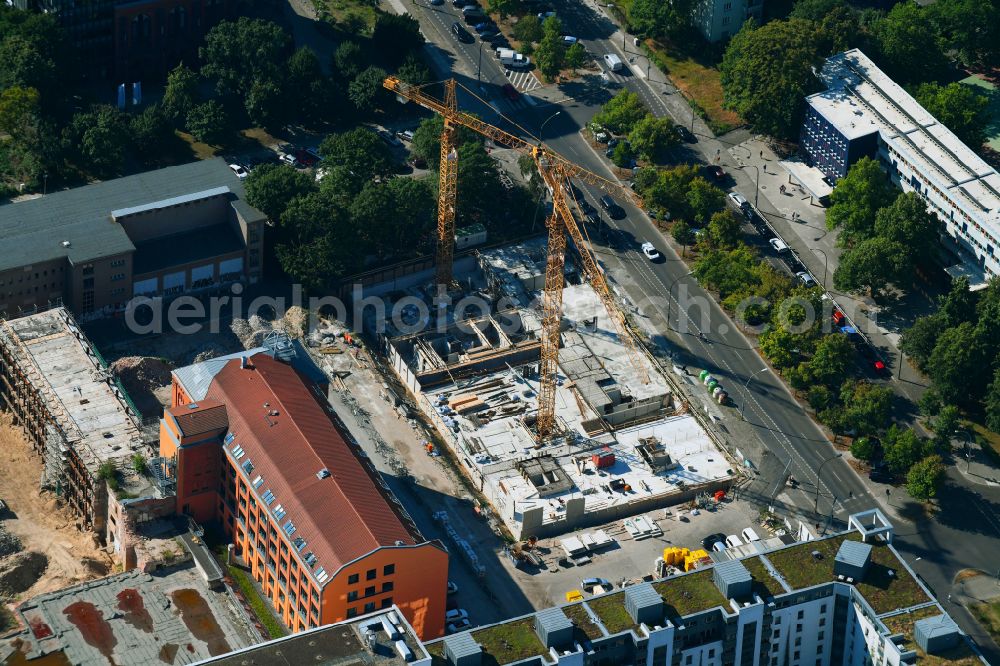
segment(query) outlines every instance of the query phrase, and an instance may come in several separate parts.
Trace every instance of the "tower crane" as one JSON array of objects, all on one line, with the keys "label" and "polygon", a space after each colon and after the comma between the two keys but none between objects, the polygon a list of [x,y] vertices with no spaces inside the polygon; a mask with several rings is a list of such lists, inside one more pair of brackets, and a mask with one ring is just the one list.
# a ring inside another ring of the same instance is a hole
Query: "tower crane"
[{"label": "tower crane", "polygon": [[530,142],[458,109],[454,78],[445,82],[445,99],[441,100],[426,93],[423,86],[412,85],[390,75],[383,82],[384,87],[396,94],[400,100],[413,102],[442,116],[445,124],[441,139],[439,180],[437,261],[436,272],[437,282],[446,286],[451,283],[458,165],[454,134],[458,127],[466,127],[500,145],[532,157],[553,198],[553,212],[547,222],[548,242],[542,306],[541,366],[536,427],[536,440],[540,446],[556,434],[555,404],[567,234],[572,238],[581,258],[585,276],[603,303],[641,381],[648,384],[649,378],[622,313],[614,299],[596,259],[570,210],[566,196],[569,178],[575,178],[604,190],[635,198],[635,194],[621,185],[581,167],[542,144]]}]

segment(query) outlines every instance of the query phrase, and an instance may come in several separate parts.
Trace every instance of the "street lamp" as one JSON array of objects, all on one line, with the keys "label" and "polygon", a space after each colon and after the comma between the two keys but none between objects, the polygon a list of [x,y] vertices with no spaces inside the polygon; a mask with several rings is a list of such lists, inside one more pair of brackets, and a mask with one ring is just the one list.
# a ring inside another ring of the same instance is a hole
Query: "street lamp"
[{"label": "street lamp", "polygon": [[46,171],[44,174],[43,172],[43,195],[47,194],[47,181],[48,175]]},{"label": "street lamp", "polygon": [[828,257],[824,250],[817,248],[811,248],[811,252],[823,254],[824,262],[824,275],[823,284],[824,288],[827,288],[828,264]]},{"label": "street lamp", "polygon": [[818,500],[822,469],[827,463],[835,459],[843,458],[843,453],[838,453],[822,461],[817,471],[816,480],[816,486],[814,506],[814,513],[818,513]]},{"label": "street lamp", "polygon": [[770,369],[766,366],[759,370],[750,374],[744,387],[743,393],[744,397],[740,409],[740,414],[741,420],[745,420],[744,413],[745,405],[748,400],[749,390],[749,384],[755,376]]},{"label": "street lamp", "polygon": [[759,176],[760,172],[759,168],[755,165],[741,165],[740,169],[754,168],[756,173],[755,190],[755,198],[754,203],[755,209],[758,205],[759,197]]},{"label": "street lamp", "polygon": [[545,126],[553,119],[558,116],[563,112],[562,111],[557,111],[547,118],[541,125],[539,129],[539,136],[538,138],[540,146],[542,142],[542,138]]},{"label": "street lamp", "polygon": [[[669,319],[670,305],[670,300],[672,297],[672,291],[675,284],[682,278],[693,274],[693,271],[688,271],[683,274],[676,277],[670,284],[668,288],[668,297],[667,304],[666,321],[668,329],[671,327]],[[680,306],[678,301],[678,310]]]}]

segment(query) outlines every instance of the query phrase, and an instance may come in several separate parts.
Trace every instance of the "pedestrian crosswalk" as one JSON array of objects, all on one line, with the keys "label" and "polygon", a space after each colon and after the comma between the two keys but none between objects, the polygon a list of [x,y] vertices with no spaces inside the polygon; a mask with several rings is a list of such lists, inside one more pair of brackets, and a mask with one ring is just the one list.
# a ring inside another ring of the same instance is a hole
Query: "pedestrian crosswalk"
[{"label": "pedestrian crosswalk", "polygon": [[532,71],[521,71],[509,69],[505,69],[504,73],[512,85],[520,92],[529,92],[537,88],[541,87],[541,83]]}]

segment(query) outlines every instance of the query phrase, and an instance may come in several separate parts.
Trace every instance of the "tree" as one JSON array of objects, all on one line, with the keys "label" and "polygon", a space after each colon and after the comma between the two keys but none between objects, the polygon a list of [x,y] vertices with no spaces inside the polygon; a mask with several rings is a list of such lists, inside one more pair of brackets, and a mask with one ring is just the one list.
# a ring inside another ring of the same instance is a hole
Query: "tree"
[{"label": "tree", "polygon": [[858,437],[853,440],[850,448],[850,452],[853,457],[864,462],[872,463],[877,452],[877,448],[873,439],[869,437]]},{"label": "tree", "polygon": [[906,477],[906,490],[915,499],[926,501],[936,496],[944,479],[945,469],[941,458],[938,454],[926,457],[912,466],[909,470]]},{"label": "tree", "polygon": [[[754,280],[754,271],[759,261],[750,247],[746,245],[741,245],[732,250],[712,250],[704,253],[695,264],[693,273],[702,284],[718,291],[722,300],[732,294],[744,291]],[[675,229],[684,220],[678,220],[673,224]]]},{"label": "tree", "polygon": [[733,249],[738,243],[741,236],[741,221],[731,212],[727,210],[722,210],[713,214],[707,228],[707,237],[713,247],[724,249]]},{"label": "tree", "polygon": [[217,93],[224,96],[246,96],[255,81],[281,82],[285,75],[285,64],[293,43],[290,35],[278,25],[270,21],[241,17],[235,21],[222,21],[210,30],[198,52],[203,63],[201,72],[204,76],[215,80]]},{"label": "tree", "polygon": [[46,92],[52,90],[59,78],[55,63],[45,52],[44,47],[25,36],[13,34],[0,42],[0,63],[4,63],[0,70],[0,90],[11,87],[32,88],[41,91],[44,98]]},{"label": "tree", "polygon": [[318,123],[329,114],[328,110],[332,102],[332,86],[323,72],[319,57],[308,47],[301,47],[294,52],[287,62],[287,74],[285,86],[286,96],[294,99],[300,112],[296,119],[308,123]]},{"label": "tree", "polygon": [[[413,154],[427,161],[429,166],[435,169],[439,168],[440,156],[440,138],[444,128],[444,122],[442,117],[436,114],[423,120],[416,130],[411,145],[411,150]],[[454,129],[456,145],[471,141],[479,141],[472,131],[464,127]]]},{"label": "tree", "polygon": [[639,34],[662,38],[674,38],[682,35],[686,30],[690,29],[690,18],[694,9],[694,4],[692,0],[674,0],[670,2],[663,2],[659,0],[634,0],[628,10],[628,21],[631,28]]},{"label": "tree", "polygon": [[919,103],[940,122],[951,130],[966,144],[973,149],[979,151],[986,139],[986,128],[990,121],[989,98],[976,87],[955,82],[943,86],[933,83],[923,83],[916,90],[914,96]]},{"label": "tree", "polygon": [[288,99],[280,83],[274,80],[264,79],[257,79],[252,82],[249,91],[244,100],[244,105],[249,119],[254,125],[267,128],[278,128],[282,126],[289,111],[288,104]]},{"label": "tree", "polygon": [[332,167],[342,166],[349,170],[358,180],[360,185],[378,176],[389,176],[394,170],[394,160],[388,147],[374,132],[367,128],[360,127],[349,131],[327,136],[320,145],[319,150],[326,164]]},{"label": "tree", "polygon": [[847,374],[854,357],[854,348],[845,335],[835,333],[823,337],[817,345],[812,357],[805,365],[806,375],[810,383],[824,385],[832,387],[843,380]]},{"label": "tree", "polygon": [[884,18],[873,26],[873,32],[878,46],[879,56],[877,60],[882,68],[896,81],[902,83],[915,83],[938,80],[948,72],[948,62],[928,13],[916,2],[903,2],[895,5]]},{"label": "tree", "polygon": [[867,291],[875,295],[889,284],[905,275],[907,247],[900,243],[877,236],[863,241],[843,253],[833,276],[834,285],[839,291]]},{"label": "tree", "polygon": [[536,63],[543,76],[551,80],[561,71],[564,63],[566,47],[562,35],[562,23],[556,16],[546,18],[542,26],[543,30],[543,36],[539,45],[535,52]]},{"label": "tree", "polygon": [[503,221],[505,227],[509,227],[509,222],[500,216],[505,213],[501,204],[506,198],[506,191],[500,180],[498,163],[489,155],[481,142],[477,140],[461,142],[457,150],[459,163],[457,184],[459,193],[456,215],[461,227],[477,223],[484,223],[488,230],[497,231],[501,228],[497,223]]},{"label": "tree", "polygon": [[593,117],[595,122],[619,134],[628,134],[647,115],[648,110],[637,94],[626,90],[622,90],[602,106],[601,111]]},{"label": "tree", "polygon": [[848,429],[852,429],[859,435],[868,435],[876,433],[885,426],[891,414],[893,395],[891,388],[862,381],[852,381],[848,380],[841,388],[841,400],[844,406],[844,423]]},{"label": "tree", "polygon": [[936,345],[938,337],[945,326],[941,316],[935,312],[935,314],[918,317],[910,328],[903,332],[899,345],[900,349],[910,357],[921,370],[926,370],[927,363]]},{"label": "tree", "polygon": [[107,178],[121,173],[127,151],[131,143],[131,130],[128,116],[114,107],[107,105],[97,105],[86,111],[75,114],[63,131],[63,150],[78,167],[100,178]]},{"label": "tree", "polygon": [[651,205],[671,212],[673,219],[682,218],[690,219],[692,213],[688,200],[688,193],[690,184],[700,173],[696,166],[683,164],[672,168],[660,170],[654,183],[642,191]]},{"label": "tree", "polygon": [[431,73],[428,67],[418,58],[411,54],[406,59],[397,72],[400,79],[412,85],[422,85],[431,82]]},{"label": "tree", "polygon": [[819,23],[832,11],[836,8],[845,6],[844,0],[797,0],[794,5],[788,17],[808,20]]},{"label": "tree", "polygon": [[[953,281],[948,294],[940,301],[939,312],[943,320],[944,327],[953,327],[965,322],[975,322],[977,318],[976,303],[976,294],[970,290],[968,277],[961,277]],[[987,294],[992,290],[988,289]]]},{"label": "tree", "polygon": [[964,322],[955,327],[943,330],[928,361],[926,370],[945,404],[953,404],[971,406],[977,397],[982,395],[982,388],[989,379],[988,375],[990,367],[988,351],[983,347],[972,323]]},{"label": "tree", "polygon": [[169,142],[175,139],[174,132],[169,120],[159,105],[155,104],[148,105],[141,113],[131,118],[131,131],[134,146],[140,155],[151,158],[163,152]]},{"label": "tree", "polygon": [[935,26],[938,35],[949,50],[957,52],[959,58],[965,66],[987,69],[1000,63],[1000,4],[993,0],[950,0],[949,2],[935,3],[926,8],[927,16]]},{"label": "tree", "polygon": [[620,168],[628,168],[632,165],[633,157],[633,153],[630,144],[626,141],[622,141],[617,144],[613,150],[611,160],[614,165]]},{"label": "tree", "polygon": [[788,368],[793,366],[798,355],[796,348],[796,339],[794,335],[781,327],[772,327],[759,337],[761,351],[768,360],[780,370]]},{"label": "tree", "polygon": [[435,196],[431,179],[393,178],[386,183],[367,183],[351,204],[350,215],[358,235],[378,257],[383,258],[415,250],[415,240],[425,236],[435,225]]},{"label": "tree", "polygon": [[931,453],[932,446],[927,440],[920,438],[912,428],[903,428],[894,423],[886,432],[882,440],[884,460],[891,470],[897,474],[904,474],[915,464],[923,458]]},{"label": "tree", "polygon": [[757,29],[751,20],[732,38],[725,52],[720,68],[725,105],[736,112],[752,125],[756,131],[786,139],[794,139],[798,137],[805,106],[805,97],[819,88],[812,69],[820,64],[821,55],[818,49],[818,29],[814,22],[790,18],[788,21],[773,21]]},{"label": "tree", "polygon": [[371,113],[381,106],[382,102],[387,98],[387,93],[382,84],[388,74],[380,67],[370,66],[357,75],[350,83],[348,87],[348,97],[360,113]]},{"label": "tree", "polygon": [[674,240],[683,246],[690,245],[694,240],[694,234],[689,224],[684,219],[678,219],[672,224],[671,233]]},{"label": "tree", "polygon": [[960,412],[957,406],[953,405],[945,405],[940,410],[937,416],[932,422],[936,443],[942,448],[948,448],[952,436],[956,433],[960,424]]},{"label": "tree", "polygon": [[925,200],[919,195],[913,192],[905,192],[898,195],[892,203],[876,212],[874,230],[877,237],[890,240],[902,246],[905,253],[897,259],[900,275],[909,274],[918,266],[929,266],[937,255],[939,247],[940,224],[935,215],[929,212]]},{"label": "tree", "polygon": [[993,381],[989,386],[985,397],[984,404],[986,419],[986,424],[989,429],[996,433],[1000,433],[1000,369],[993,376]]},{"label": "tree", "polygon": [[523,11],[523,2],[520,0],[489,0],[488,5],[491,11],[499,14],[501,18],[506,18],[509,16],[519,14]]},{"label": "tree", "polygon": [[219,144],[224,138],[229,126],[229,119],[223,106],[215,100],[210,100],[195,106],[188,112],[185,125],[187,130],[198,140],[208,144]]},{"label": "tree", "polygon": [[891,204],[898,194],[876,160],[864,156],[851,166],[846,176],[838,181],[830,196],[831,205],[827,211],[826,223],[829,230],[840,229],[838,244],[844,247],[848,247],[855,242],[869,238],[874,230],[876,211]]},{"label": "tree", "polygon": [[373,30],[371,41],[374,52],[378,54],[380,58],[390,66],[396,66],[403,62],[407,56],[419,50],[423,45],[425,41],[420,31],[419,23],[409,15],[379,12]]},{"label": "tree", "polygon": [[725,205],[725,193],[720,189],[714,186],[701,176],[696,176],[690,183],[687,195],[687,201],[694,221],[700,224],[705,224],[715,212],[722,210]]},{"label": "tree", "polygon": [[40,97],[37,89],[28,87],[12,86],[0,92],[0,132],[4,132],[14,138],[22,138],[28,132],[37,125],[40,110],[39,101]]},{"label": "tree", "polygon": [[586,59],[586,50],[580,42],[577,42],[569,46],[570,47],[566,50],[565,59],[565,64],[567,68],[574,70],[579,69],[583,67]]},{"label": "tree", "polygon": [[638,121],[629,133],[628,139],[633,149],[639,156],[648,161],[656,163],[666,150],[680,141],[673,122],[668,118],[658,118],[648,112],[645,117]]},{"label": "tree", "polygon": [[321,191],[309,193],[291,200],[281,216],[279,226],[281,240],[275,246],[276,254],[284,272],[308,289],[321,290],[327,287],[335,278],[359,268],[363,263],[365,251],[343,209],[333,204],[325,193]]},{"label": "tree", "polygon": [[514,38],[523,43],[528,44],[540,41],[543,36],[542,24],[535,14],[527,14],[519,19],[514,25],[513,30],[513,34]]},{"label": "tree", "polygon": [[361,47],[357,42],[351,41],[344,41],[336,49],[333,56],[333,64],[337,71],[346,79],[353,79],[361,70],[361,65],[364,60]]},{"label": "tree", "polygon": [[315,181],[306,173],[298,171],[286,165],[268,164],[261,164],[253,170],[244,182],[244,186],[248,203],[262,212],[271,220],[277,222],[287,206],[294,198],[316,191]]},{"label": "tree", "polygon": [[[828,387],[821,385],[815,385],[808,388],[807,400],[811,408],[816,412],[820,412],[830,407],[833,403],[833,394]],[[852,445],[852,455],[854,453]]]},{"label": "tree", "polygon": [[199,77],[194,71],[180,63],[168,75],[161,106],[165,115],[173,122],[178,122],[186,119],[188,112],[198,103],[198,87]]}]

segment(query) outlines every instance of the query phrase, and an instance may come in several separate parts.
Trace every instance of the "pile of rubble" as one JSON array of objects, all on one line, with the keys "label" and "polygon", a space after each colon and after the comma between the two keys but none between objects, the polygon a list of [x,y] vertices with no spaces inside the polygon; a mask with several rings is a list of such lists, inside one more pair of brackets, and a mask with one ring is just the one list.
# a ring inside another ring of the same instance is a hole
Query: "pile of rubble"
[{"label": "pile of rubble", "polygon": [[112,363],[110,368],[121,381],[129,394],[147,392],[170,383],[171,377],[172,364],[161,358],[137,356],[129,356],[120,358]]},{"label": "pile of rubble", "polygon": [[304,336],[308,323],[308,311],[298,306],[293,306],[287,310],[282,318],[272,321],[255,314],[248,319],[233,319],[229,327],[245,349],[260,347],[267,336],[274,332],[283,333],[292,339],[299,339]]},{"label": "pile of rubble", "polygon": [[22,541],[19,537],[0,526],[0,598],[12,598],[24,592],[37,582],[39,578],[48,566],[48,559],[43,553],[35,551],[25,551]]},{"label": "pile of rubble", "polygon": [[4,527],[0,526],[0,558],[3,558],[23,550],[23,544],[20,538],[16,535],[6,530]]}]

